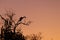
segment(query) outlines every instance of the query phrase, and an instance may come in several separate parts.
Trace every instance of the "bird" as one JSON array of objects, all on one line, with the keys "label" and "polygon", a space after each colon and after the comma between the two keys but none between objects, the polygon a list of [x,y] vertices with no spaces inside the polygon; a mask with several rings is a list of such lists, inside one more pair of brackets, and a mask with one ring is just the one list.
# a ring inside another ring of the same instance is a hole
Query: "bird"
[{"label": "bird", "polygon": [[26,16],[23,16],[19,18],[19,21],[23,21],[21,20],[27,17]]}]

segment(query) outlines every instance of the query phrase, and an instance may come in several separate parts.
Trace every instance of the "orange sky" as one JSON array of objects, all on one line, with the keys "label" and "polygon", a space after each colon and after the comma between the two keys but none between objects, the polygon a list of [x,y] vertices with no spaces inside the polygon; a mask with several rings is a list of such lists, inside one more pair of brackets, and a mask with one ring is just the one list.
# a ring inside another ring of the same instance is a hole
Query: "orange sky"
[{"label": "orange sky", "polygon": [[46,40],[50,40],[50,38],[53,38],[55,40],[60,40],[60,1],[58,0],[0,0],[0,14],[4,15],[4,14],[3,10],[6,9],[10,9],[10,8],[14,9],[17,17],[23,16],[23,15],[27,16],[31,21],[32,19],[32,24],[29,26],[23,28],[25,34],[29,34],[34,33],[42,32],[43,39]]}]

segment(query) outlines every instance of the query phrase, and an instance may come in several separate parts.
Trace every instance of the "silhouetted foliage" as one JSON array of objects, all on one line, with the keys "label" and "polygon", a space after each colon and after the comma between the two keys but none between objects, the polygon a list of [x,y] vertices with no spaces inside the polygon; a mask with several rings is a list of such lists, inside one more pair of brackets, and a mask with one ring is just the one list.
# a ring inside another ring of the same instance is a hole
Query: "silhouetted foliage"
[{"label": "silhouetted foliage", "polygon": [[37,40],[37,35],[33,34],[31,40]]},{"label": "silhouetted foliage", "polygon": [[[21,32],[16,32],[16,27],[18,27],[19,24],[27,25],[28,23],[24,23],[22,21],[24,18],[26,18],[26,16],[20,17],[19,20],[17,21],[17,23],[15,23],[15,21],[13,20],[13,18],[15,14],[13,12],[9,11],[9,12],[7,12],[6,16],[9,17],[5,19],[4,17],[1,16],[0,14],[1,19],[4,21],[4,25],[2,26],[2,28],[1,28],[1,35],[0,35],[1,40],[25,40],[25,38],[24,35]],[[11,13],[11,15],[8,14],[10,12]],[[13,29],[12,29],[13,26]],[[13,31],[12,30],[13,30]]]},{"label": "silhouetted foliage", "polygon": [[[8,11],[7,12],[6,16],[9,18],[4,18],[1,14],[0,16],[3,21],[4,26],[3,24],[1,28],[0,40],[28,40],[26,39],[30,40],[28,39],[33,40],[41,40],[42,39],[41,34],[40,32],[39,36],[35,34],[34,33],[31,37],[29,36],[24,36],[22,32],[21,31],[21,30],[17,32],[16,33],[16,28],[17,28],[19,24],[28,25],[32,22],[30,21],[29,21],[26,23],[22,22],[23,19],[27,17],[25,16],[20,17],[18,21],[15,23],[14,19],[13,21],[14,14],[15,16],[14,12]],[[7,14],[10,13],[12,14]]]}]

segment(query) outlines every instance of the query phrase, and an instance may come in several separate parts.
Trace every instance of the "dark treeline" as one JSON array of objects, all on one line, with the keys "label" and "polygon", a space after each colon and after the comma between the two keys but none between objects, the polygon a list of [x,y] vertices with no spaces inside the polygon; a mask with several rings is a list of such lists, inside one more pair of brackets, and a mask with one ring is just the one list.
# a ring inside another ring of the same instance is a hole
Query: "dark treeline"
[{"label": "dark treeline", "polygon": [[[9,18],[4,18],[1,14],[0,17],[3,21],[4,26],[3,24],[1,28],[0,40],[41,40],[43,38],[40,36],[38,36],[34,34],[30,37],[31,36],[24,36],[22,32],[21,31],[21,30],[17,32],[16,33],[16,28],[17,28],[19,24],[28,25],[32,22],[30,21],[26,23],[22,22],[23,19],[27,17],[26,16],[20,17],[18,21],[16,22],[15,22],[13,17],[14,17],[15,14],[13,12],[9,11],[8,10],[6,16]],[[9,13],[10,13],[10,14],[9,15]]]}]

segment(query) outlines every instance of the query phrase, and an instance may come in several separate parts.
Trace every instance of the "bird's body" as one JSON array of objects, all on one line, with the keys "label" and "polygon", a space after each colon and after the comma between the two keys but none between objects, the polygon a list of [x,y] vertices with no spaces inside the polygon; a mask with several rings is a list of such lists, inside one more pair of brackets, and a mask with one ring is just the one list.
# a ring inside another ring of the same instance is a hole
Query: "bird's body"
[{"label": "bird's body", "polygon": [[26,16],[22,16],[24,17],[20,17],[19,21],[22,21],[23,18],[26,18]]}]

